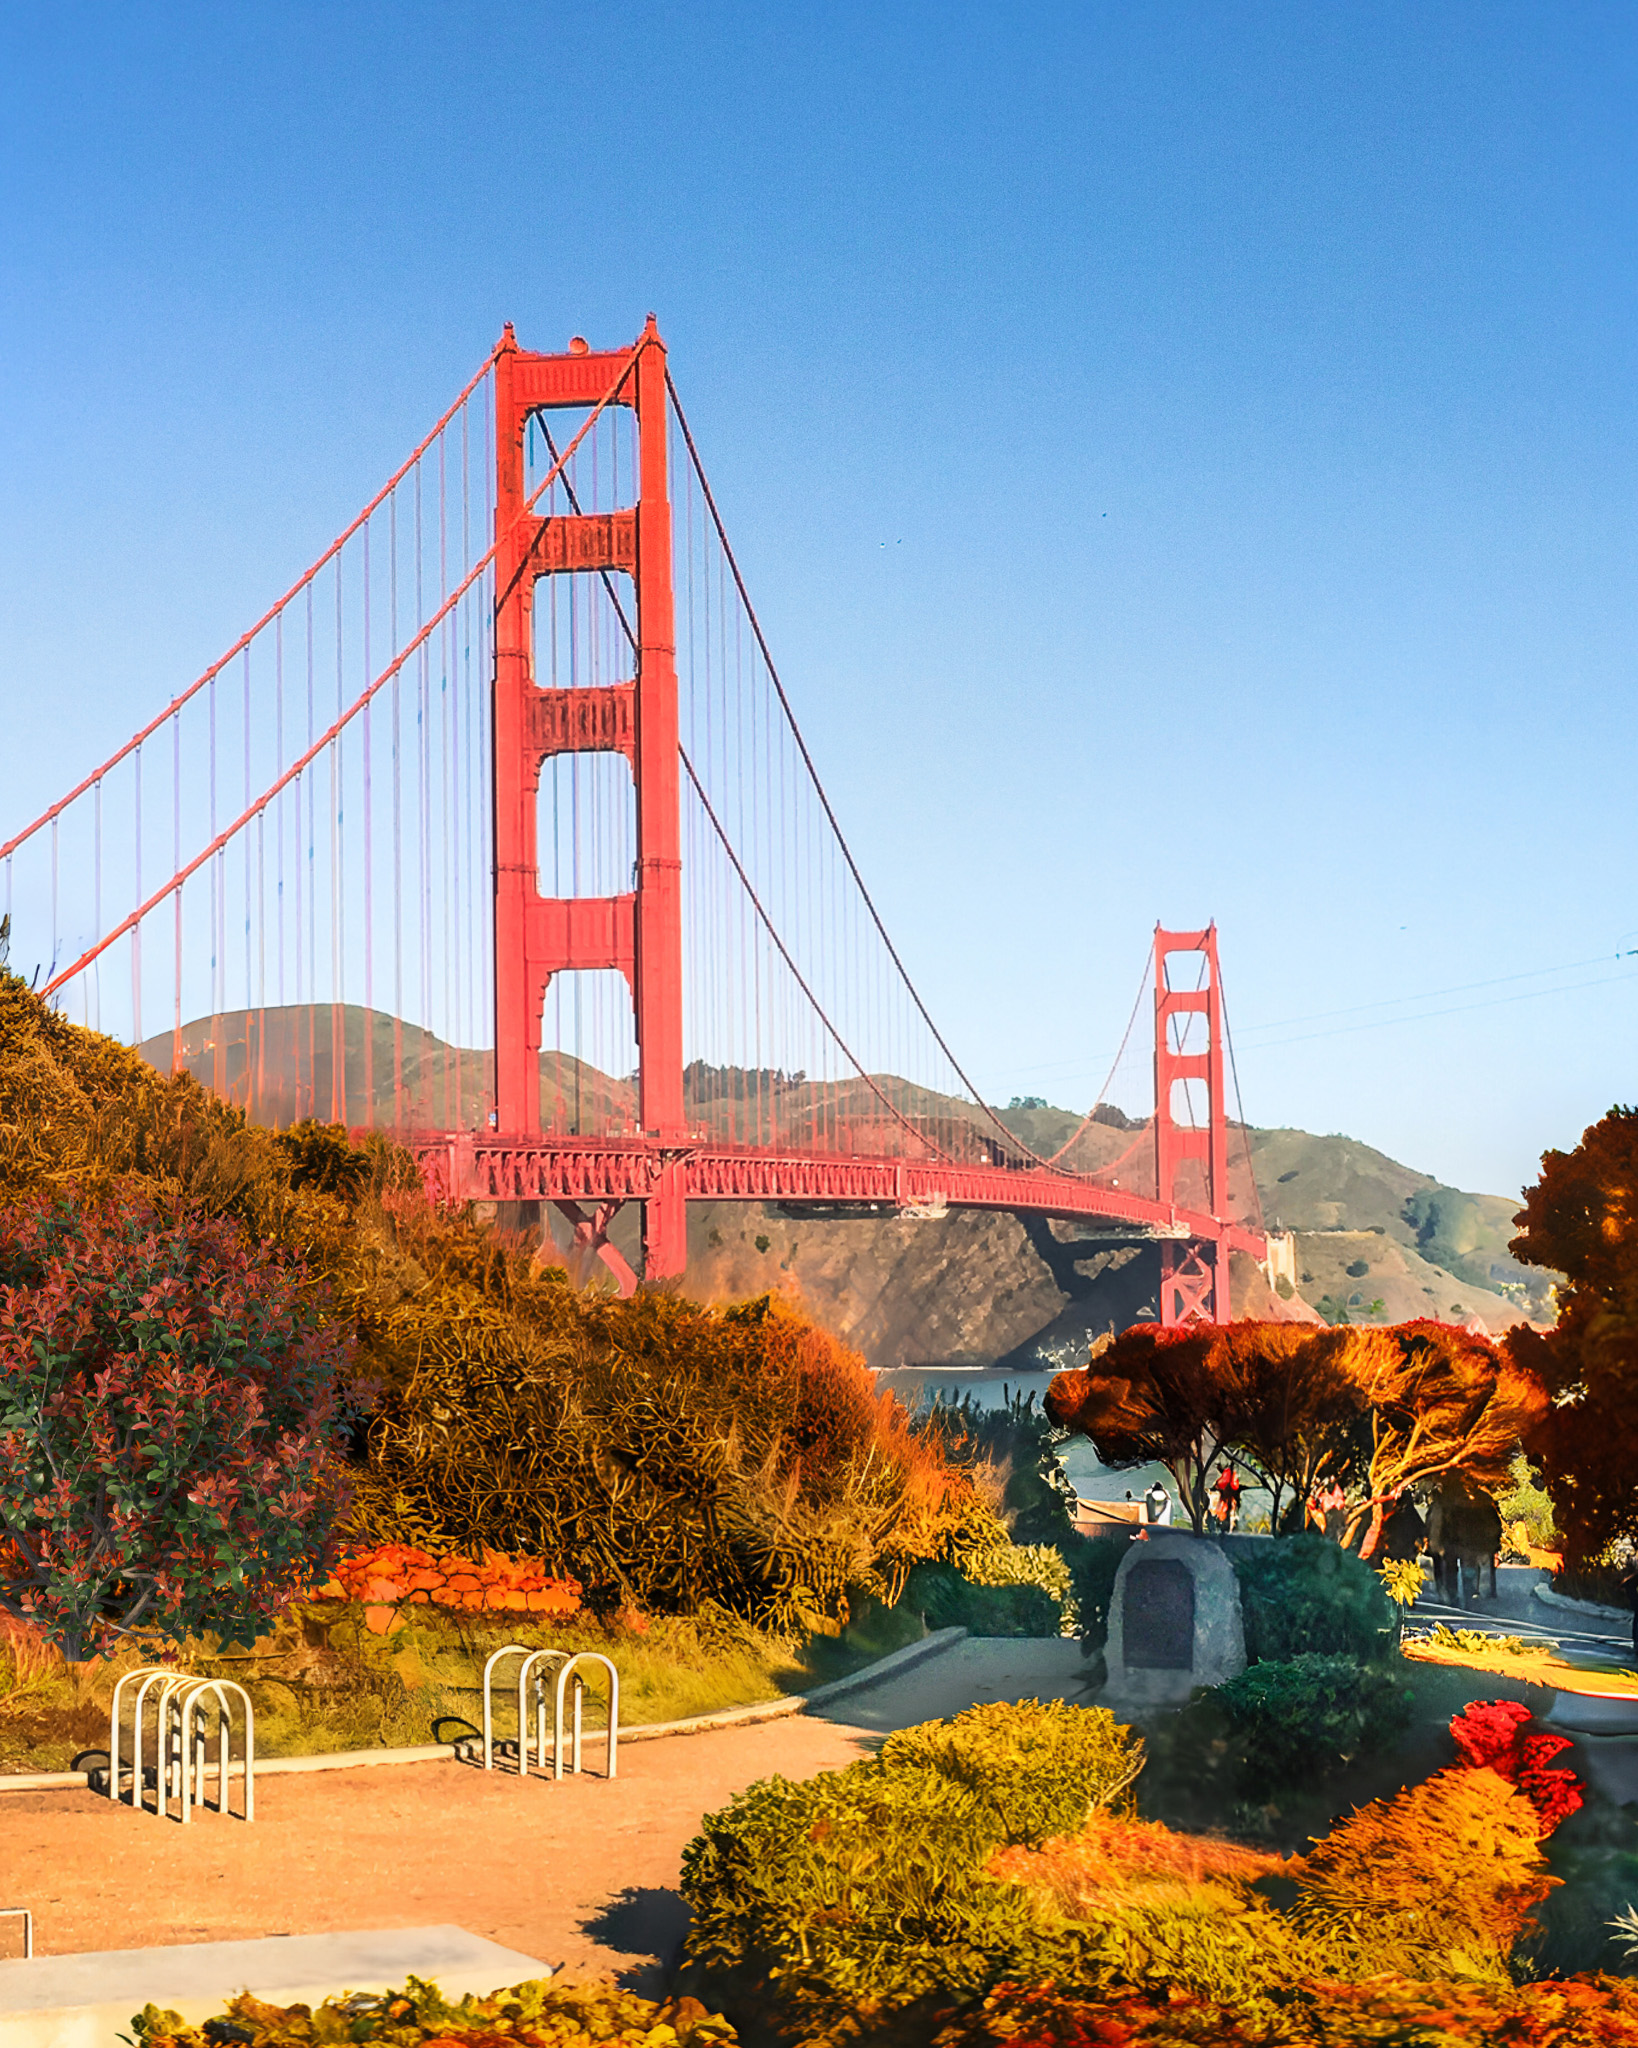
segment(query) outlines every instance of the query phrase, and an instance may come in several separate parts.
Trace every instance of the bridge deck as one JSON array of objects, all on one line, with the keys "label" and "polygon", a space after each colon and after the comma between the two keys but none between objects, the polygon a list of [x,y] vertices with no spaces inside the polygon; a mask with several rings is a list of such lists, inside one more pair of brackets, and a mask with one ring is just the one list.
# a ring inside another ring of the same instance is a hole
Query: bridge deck
[{"label": "bridge deck", "polygon": [[1145,1239],[1222,1242],[1262,1262],[1267,1254],[1264,1235],[1232,1222],[1050,1170],[754,1150],[709,1141],[674,1146],[654,1141],[541,1137],[538,1141],[509,1140],[473,1133],[423,1135],[410,1141],[431,1192],[444,1199],[506,1201],[553,1199],[598,1203],[645,1199],[655,1195],[663,1172],[680,1168],[686,1198],[701,1201],[763,1201],[789,1206],[859,1206],[906,1212],[974,1208],[1034,1213],[1066,1220],[1097,1220]]}]

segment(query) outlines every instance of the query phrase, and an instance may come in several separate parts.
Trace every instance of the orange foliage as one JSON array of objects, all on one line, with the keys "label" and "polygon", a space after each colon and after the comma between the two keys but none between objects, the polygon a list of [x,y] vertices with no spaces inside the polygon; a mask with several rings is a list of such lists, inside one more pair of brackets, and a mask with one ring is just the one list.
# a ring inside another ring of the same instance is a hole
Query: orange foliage
[{"label": "orange foliage", "polygon": [[1395,1326],[1323,1328],[1255,1321],[1172,1333],[1148,1324],[1129,1329],[1079,1371],[1059,1375],[1048,1390],[1045,1409],[1055,1424],[1088,1435],[1103,1462],[1117,1466],[1153,1459],[1170,1468],[1197,1531],[1204,1527],[1209,1469],[1224,1454],[1243,1459],[1275,1496],[1292,1487],[1302,1499],[1322,1474],[1351,1486],[1346,1542],[1370,1555],[1385,1511],[1406,1487],[1460,1472],[1482,1489],[1503,1483],[1520,1438],[1539,1422],[1547,1399],[1534,1374],[1475,1334],[1432,1321],[1415,1321]]},{"label": "orange foliage", "polygon": [[375,1633],[386,1633],[395,1623],[398,1606],[427,1604],[450,1609],[524,1612],[563,1620],[579,1612],[581,1588],[573,1579],[549,1577],[540,1561],[513,1557],[486,1548],[480,1561],[456,1555],[437,1556],[407,1545],[387,1544],[344,1554],[331,1580],[316,1590],[315,1598],[356,1601],[365,1605],[367,1623]]},{"label": "orange foliage", "polygon": [[1558,1882],[1544,1868],[1537,1812],[1529,1799],[1492,1770],[1459,1767],[1442,1771],[1391,1799],[1375,1801],[1351,1814],[1291,1867],[1302,1889],[1296,1916],[1305,1928],[1378,1948],[1403,1940],[1409,1957],[1428,1946],[1481,1958],[1505,1958],[1533,1906]]},{"label": "orange foliage", "polygon": [[1339,2044],[1378,2044],[1378,2048],[1545,2048],[1638,2048],[1638,1981],[1592,1976],[1510,1986],[1378,1975],[1357,1983],[1309,1980],[1283,1996],[1276,2015],[1236,2011],[1177,1990],[1161,1998],[1147,1993],[1088,1995],[1070,1987],[1002,1985],[982,2005],[933,2036],[938,2048],[1194,2048],[1339,2048]]},{"label": "orange foliage", "polygon": [[1522,1325],[1508,1334],[1505,1346],[1518,1367],[1540,1375],[1554,1398],[1531,1436],[1529,1448],[1541,1465],[1572,1566],[1594,1559],[1619,1535],[1638,1536],[1638,1108],[1617,1108],[1587,1130],[1575,1151],[1544,1153],[1540,1180],[1525,1194],[1520,1233],[1510,1247],[1520,1259],[1565,1273],[1556,1328],[1545,1335]]},{"label": "orange foliage", "polygon": [[1038,1849],[1014,1844],[995,1851],[986,1866],[986,1874],[998,1881],[1016,1883],[1046,1894],[1067,1918],[1085,1920],[1118,1895],[1121,1904],[1130,1904],[1135,1890],[1153,1887],[1192,1887],[1215,1878],[1247,1883],[1281,1868],[1283,1859],[1215,1838],[1174,1832],[1162,1823],[1136,1819],[1099,1807],[1078,1834],[1051,1839]]}]

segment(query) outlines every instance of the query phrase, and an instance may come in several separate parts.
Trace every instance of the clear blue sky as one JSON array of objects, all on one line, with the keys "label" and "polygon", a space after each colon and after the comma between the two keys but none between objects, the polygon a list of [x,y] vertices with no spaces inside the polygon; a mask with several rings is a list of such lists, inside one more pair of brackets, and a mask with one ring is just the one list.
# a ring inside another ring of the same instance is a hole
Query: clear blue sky
[{"label": "clear blue sky", "polygon": [[1636,197],[1638,17],[1628,5],[755,6],[353,5],[10,7],[0,18],[0,825],[14,826],[217,655],[358,507],[437,415],[510,317],[526,346],[625,341],[654,308],[751,583],[838,811],[933,1012],[986,1088],[1081,1104],[1119,1040],[1153,924],[1219,920],[1247,1115],[1354,1135],[1459,1185],[1511,1193],[1613,1101],[1638,1099]]}]

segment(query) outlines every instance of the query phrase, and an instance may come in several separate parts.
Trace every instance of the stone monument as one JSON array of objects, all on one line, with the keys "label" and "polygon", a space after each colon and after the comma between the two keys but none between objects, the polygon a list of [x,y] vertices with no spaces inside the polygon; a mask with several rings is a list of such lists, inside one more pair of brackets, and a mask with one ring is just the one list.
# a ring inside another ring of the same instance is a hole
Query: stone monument
[{"label": "stone monument", "polygon": [[1247,1662],[1238,1584],[1226,1555],[1212,1539],[1174,1531],[1154,1531],[1131,1542],[1113,1583],[1106,1650],[1106,1699],[1134,1704],[1174,1704],[1186,1701],[1194,1687],[1215,1685],[1243,1670]]}]

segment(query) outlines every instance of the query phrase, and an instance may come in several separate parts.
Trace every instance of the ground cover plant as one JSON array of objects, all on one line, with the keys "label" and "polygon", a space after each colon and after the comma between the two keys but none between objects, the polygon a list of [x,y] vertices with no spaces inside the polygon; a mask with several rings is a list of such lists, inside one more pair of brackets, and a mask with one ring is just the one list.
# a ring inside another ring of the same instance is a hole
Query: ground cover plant
[{"label": "ground cover plant", "polygon": [[1565,1692],[1638,1695],[1638,1674],[1601,1662],[1572,1662],[1548,1639],[1490,1635],[1486,1632],[1438,1625],[1405,1636],[1401,1653],[1414,1663],[1438,1664],[1517,1678]]},{"label": "ground cover plant", "polygon": [[[374,1627],[359,1601],[297,1601],[250,1650],[227,1649],[209,1636],[187,1640],[171,1652],[182,1669],[235,1679],[247,1688],[255,1710],[258,1754],[288,1756],[454,1741],[481,1721],[483,1662],[506,1642],[607,1654],[620,1672],[622,1726],[666,1722],[773,1699],[846,1674],[903,1642],[907,1617],[897,1616],[897,1630],[864,1614],[861,1628],[808,1639],[774,1636],[719,1608],[689,1617],[579,1614],[565,1618],[508,1610],[459,1610],[405,1604],[385,1631]],[[33,1632],[12,1624],[0,1628],[0,1771],[67,1770],[81,1754],[106,1749],[113,1686],[123,1672],[152,1659],[139,1645],[100,1659],[69,1665]],[[499,1694],[497,1727],[503,1736],[515,1735],[515,1689]],[[595,1677],[587,1694],[588,1725],[601,1723],[603,1694]]]},{"label": "ground cover plant", "polygon": [[709,2048],[738,2039],[729,2022],[689,1999],[647,2000],[609,1984],[559,1986],[544,1978],[500,1989],[490,1995],[447,1999],[433,1982],[411,1977],[401,1989],[374,1995],[327,1999],[315,2010],[303,2004],[282,2007],[245,1993],[231,2000],[221,2015],[193,2026],[172,2011],[149,2005],[132,2020],[132,2036],[138,2048],[224,2048],[224,2044],[246,2044],[246,2048],[322,2048],[369,2041],[387,2048],[423,2048],[423,2044],[460,2043],[462,2048],[573,2048],[595,2042],[611,2048]]}]

